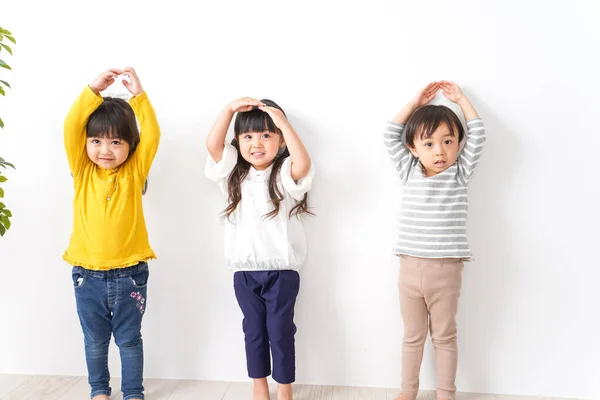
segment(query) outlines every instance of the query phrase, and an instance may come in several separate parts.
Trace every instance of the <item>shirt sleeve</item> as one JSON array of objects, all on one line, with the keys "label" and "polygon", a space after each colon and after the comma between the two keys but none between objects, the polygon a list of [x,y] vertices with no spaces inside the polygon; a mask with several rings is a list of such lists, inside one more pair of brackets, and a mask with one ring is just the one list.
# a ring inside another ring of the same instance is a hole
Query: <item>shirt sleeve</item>
[{"label": "shirt sleeve", "polygon": [[64,144],[71,172],[75,178],[84,164],[89,161],[86,150],[86,128],[88,120],[91,114],[102,104],[103,100],[101,96],[96,95],[87,85],[72,106],[64,122]]},{"label": "shirt sleeve", "polygon": [[134,161],[138,168],[140,174],[144,178],[148,176],[151,166],[158,149],[160,140],[160,129],[155,112],[146,93],[143,93],[130,99],[130,104],[140,125],[140,141],[133,155]]},{"label": "shirt sleeve", "polygon": [[218,183],[225,181],[234,168],[237,163],[238,153],[234,146],[226,142],[223,150],[223,154],[221,159],[218,163],[214,161],[210,155],[208,157],[205,168],[205,175],[211,180]]},{"label": "shirt sleeve", "polygon": [[418,161],[406,147],[406,146],[402,139],[405,126],[401,124],[397,124],[393,122],[388,122],[383,133],[384,144],[395,167],[402,181],[406,182],[412,170],[418,163]]},{"label": "shirt sleeve", "polygon": [[280,172],[282,185],[285,191],[289,193],[296,201],[301,201],[306,193],[311,189],[314,175],[314,164],[311,160],[311,165],[309,171],[305,177],[296,181],[291,177],[291,159],[289,156],[282,164]]},{"label": "shirt sleeve", "polygon": [[466,186],[469,182],[480,160],[486,138],[486,130],[482,118],[478,118],[467,121],[467,136],[466,143],[458,159],[458,176],[460,181]]}]

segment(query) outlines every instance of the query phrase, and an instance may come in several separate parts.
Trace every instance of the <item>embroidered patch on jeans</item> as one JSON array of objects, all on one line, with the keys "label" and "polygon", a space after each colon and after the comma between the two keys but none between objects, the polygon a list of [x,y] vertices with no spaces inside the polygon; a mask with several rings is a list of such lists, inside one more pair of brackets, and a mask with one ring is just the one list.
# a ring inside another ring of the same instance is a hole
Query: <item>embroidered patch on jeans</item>
[{"label": "embroidered patch on jeans", "polygon": [[145,299],[140,292],[131,292],[130,297],[136,300],[136,309],[137,307],[142,314],[143,314],[145,309]]}]

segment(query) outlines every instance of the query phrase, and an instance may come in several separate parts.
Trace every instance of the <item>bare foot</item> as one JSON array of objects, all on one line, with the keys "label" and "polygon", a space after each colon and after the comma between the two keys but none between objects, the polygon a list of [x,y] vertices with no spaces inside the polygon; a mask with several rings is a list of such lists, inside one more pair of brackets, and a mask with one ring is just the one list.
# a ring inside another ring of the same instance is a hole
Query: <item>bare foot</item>
[{"label": "bare foot", "polygon": [[290,384],[280,384],[278,385],[277,396],[277,400],[292,400],[292,385]]},{"label": "bare foot", "polygon": [[253,399],[256,400],[270,400],[270,396],[268,384],[266,378],[262,378],[260,379],[253,379],[254,384]]},{"label": "bare foot", "polygon": [[92,400],[110,400],[110,397],[107,395],[97,395],[92,398]]}]

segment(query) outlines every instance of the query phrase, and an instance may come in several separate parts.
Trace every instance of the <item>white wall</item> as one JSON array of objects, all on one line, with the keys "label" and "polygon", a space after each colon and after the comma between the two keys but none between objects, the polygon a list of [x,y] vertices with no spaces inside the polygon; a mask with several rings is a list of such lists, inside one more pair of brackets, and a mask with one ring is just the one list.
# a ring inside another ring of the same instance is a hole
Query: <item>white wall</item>
[{"label": "white wall", "polygon": [[[488,125],[489,141],[471,188],[470,241],[477,260],[466,267],[459,316],[460,365],[457,386],[465,391],[597,398],[600,357],[597,284],[600,277],[598,251],[600,138],[598,134],[599,8],[597,1],[482,1],[258,2],[241,1],[200,3],[193,10],[186,1],[148,2],[19,1],[2,2],[0,24],[17,36],[11,72],[0,72],[14,87],[0,102],[1,115],[7,126],[0,134],[0,154],[17,165],[5,187],[5,202],[14,211],[13,227],[0,242],[0,373],[86,374],[82,338],[76,314],[69,267],[60,257],[70,238],[72,188],[62,142],[62,120],[79,91],[105,67],[135,66],[152,100],[164,134],[152,172],[145,208],[151,242],[160,259],[151,263],[149,306],[143,328],[148,377],[246,380],[240,313],[233,294],[231,274],[223,267],[222,228],[216,216],[222,208],[217,189],[203,175],[205,136],[223,105],[240,96],[269,96],[281,104],[308,147],[318,172],[311,198],[318,216],[306,222],[310,249],[297,308],[298,383],[399,387],[402,327],[397,299],[397,260],[391,254],[401,187],[381,142],[381,128],[419,88],[430,80],[449,79],[460,83]],[[428,346],[422,370],[422,387],[435,388],[433,354]],[[110,354],[113,374],[119,373],[117,352]]]}]

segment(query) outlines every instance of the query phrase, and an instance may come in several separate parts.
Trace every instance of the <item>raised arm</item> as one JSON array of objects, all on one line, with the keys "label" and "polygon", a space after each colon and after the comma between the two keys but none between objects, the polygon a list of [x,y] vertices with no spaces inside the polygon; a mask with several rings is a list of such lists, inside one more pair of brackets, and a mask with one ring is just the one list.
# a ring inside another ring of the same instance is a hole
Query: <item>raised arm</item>
[{"label": "raised arm", "polygon": [[236,112],[246,112],[252,110],[253,107],[265,105],[256,99],[248,97],[244,97],[234,101],[226,106],[220,114],[211,129],[207,137],[206,142],[207,149],[212,159],[217,163],[221,161],[223,154],[225,140],[230,124]]},{"label": "raised arm", "polygon": [[412,114],[416,109],[430,102],[435,96],[436,91],[440,88],[438,82],[432,82],[425,87],[417,92],[417,93],[386,126],[383,133],[384,143],[402,181],[406,180],[409,172],[414,165],[416,160],[407,148],[402,139],[405,125]]},{"label": "raised arm", "polygon": [[451,101],[459,105],[466,119],[467,128],[466,143],[458,159],[458,163],[459,177],[464,185],[468,184],[480,160],[486,138],[484,124],[482,120],[471,103],[456,83],[448,81],[441,81],[439,86],[443,89],[443,94]]},{"label": "raised arm", "polygon": [[291,166],[291,177],[296,181],[306,177],[309,172],[311,165],[311,159],[305,147],[300,138],[285,116],[282,111],[274,107],[266,106],[262,106],[258,108],[268,114],[272,119],[275,125],[281,130],[288,150],[290,154]]},{"label": "raised arm", "polygon": [[116,77],[121,74],[121,70],[115,69],[109,69],[101,74],[90,83],[81,93],[72,106],[64,122],[64,143],[70,169],[73,176],[77,175],[81,167],[88,160],[86,150],[86,125],[91,114],[102,104],[103,100],[99,93],[104,90],[113,83]]},{"label": "raised arm", "polygon": [[128,77],[130,81],[122,80],[122,82],[127,89],[133,96],[129,101],[130,104],[140,125],[140,141],[133,156],[141,174],[144,178],[148,175],[159,146],[161,133],[157,118],[154,110],[147,94],[142,87],[140,80],[135,70],[131,67],[127,67],[123,69],[122,74]]}]

